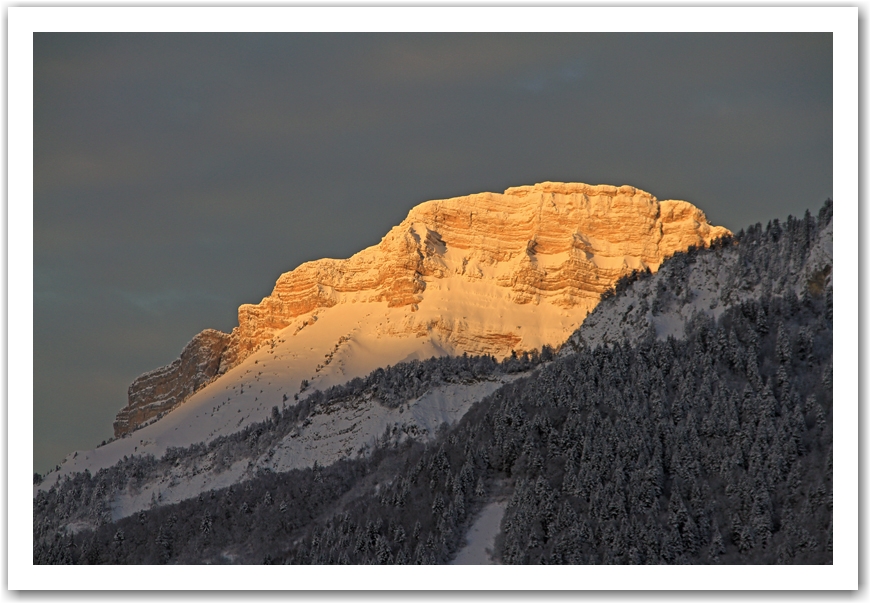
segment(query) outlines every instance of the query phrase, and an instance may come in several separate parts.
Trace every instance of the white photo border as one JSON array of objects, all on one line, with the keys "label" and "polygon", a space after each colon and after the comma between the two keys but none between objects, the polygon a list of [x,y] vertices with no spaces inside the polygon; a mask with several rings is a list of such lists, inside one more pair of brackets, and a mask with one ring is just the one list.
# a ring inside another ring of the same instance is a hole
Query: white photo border
[{"label": "white photo border", "polygon": [[[829,590],[858,588],[859,415],[858,410],[858,318],[859,202],[858,7],[738,7],[602,8],[565,6],[544,8],[512,7],[274,7],[252,8],[150,7],[8,7],[7,12],[7,263],[8,269],[7,396],[7,588],[11,590],[465,590]],[[835,252],[840,272],[835,300],[834,352],[838,367],[835,374],[834,561],[833,566],[639,566],[503,567],[499,566],[305,567],[165,567],[157,572],[132,566],[90,567],[32,566],[32,465],[26,461],[33,446],[33,31],[178,31],[314,31],[517,31],[723,32],[746,31],[832,32],[834,57],[834,197],[837,201]]]}]

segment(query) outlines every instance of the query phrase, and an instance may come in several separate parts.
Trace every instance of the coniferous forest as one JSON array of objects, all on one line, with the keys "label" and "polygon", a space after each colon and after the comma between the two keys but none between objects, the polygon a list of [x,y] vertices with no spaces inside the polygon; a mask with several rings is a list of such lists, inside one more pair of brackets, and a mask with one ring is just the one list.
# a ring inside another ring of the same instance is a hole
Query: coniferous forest
[{"label": "coniferous forest", "polygon": [[[831,223],[832,205],[827,201],[818,215],[753,227],[718,245],[737,257],[721,280],[739,282],[746,294],[713,317],[697,311],[685,325],[683,338],[660,337],[652,327],[628,340],[522,355],[499,362],[487,357],[442,358],[390,367],[274,411],[269,420],[213,442],[169,451],[162,459],[134,457],[94,475],[79,474],[34,497],[34,563],[112,563],[434,564],[450,562],[463,545],[469,527],[484,507],[497,498],[507,503],[494,551],[499,562],[510,564],[832,564],[833,292],[829,267],[796,286],[785,275],[798,275],[821,231]],[[261,454],[316,410],[351,396],[372,395],[394,409],[437,383],[472,382],[499,374],[522,374],[474,404],[455,425],[445,425],[428,443],[386,432],[367,456],[283,473],[260,472],[255,478],[174,504],[162,504],[112,522],[112,493],[216,450],[229,463]],[[675,303],[686,267],[717,248],[678,254],[655,275],[638,274],[621,282],[594,313],[612,313],[616,300],[646,279],[659,279],[648,302],[651,312]]]}]

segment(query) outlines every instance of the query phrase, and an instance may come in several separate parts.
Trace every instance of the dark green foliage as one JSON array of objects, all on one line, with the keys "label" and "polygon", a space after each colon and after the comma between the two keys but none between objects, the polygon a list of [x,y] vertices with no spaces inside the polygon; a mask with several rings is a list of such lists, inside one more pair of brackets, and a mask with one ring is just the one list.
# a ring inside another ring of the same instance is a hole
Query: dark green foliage
[{"label": "dark green foliage", "polygon": [[[485,502],[486,489],[499,481],[513,489],[498,542],[503,563],[831,563],[827,545],[831,522],[831,390],[821,377],[830,366],[830,329],[819,322],[822,304],[803,306],[785,322],[788,301],[764,298],[761,302],[775,328],[761,335],[751,307],[744,305],[725,313],[717,324],[700,318],[689,325],[685,341],[646,339],[637,347],[617,346],[585,350],[542,367],[534,376],[513,382],[475,406],[456,427],[423,451],[416,448],[402,459],[406,470],[311,527],[309,535],[290,548],[283,560],[292,563],[380,563],[385,562],[446,563],[460,546],[471,517]],[[812,332],[813,360],[792,359],[786,368],[775,354],[777,332],[794,342]],[[720,347],[737,342],[732,354]],[[787,383],[776,382],[784,367]],[[735,368],[732,357],[746,359]]]},{"label": "dark green foliage", "polygon": [[[832,556],[824,547],[832,518],[830,469],[832,393],[822,380],[830,365],[830,331],[821,320],[822,304],[792,312],[784,299],[761,299],[781,336],[793,343],[812,334],[813,359],[777,359],[775,331],[762,334],[745,305],[725,314],[717,325],[701,319],[691,324],[684,341],[649,339],[634,348],[617,346],[586,350],[547,367],[496,415],[492,455],[517,486],[505,514],[501,544],[502,561],[513,563],[831,563]],[[559,396],[558,384],[572,383],[573,394]],[[721,342],[737,341],[735,353],[721,349]],[[735,367],[729,359],[737,356],[747,361]],[[511,424],[510,431],[497,429],[503,423]]]},{"label": "dark green foliage", "polygon": [[150,456],[135,456],[100,471],[93,477],[87,472],[77,474],[53,486],[49,491],[40,493],[34,501],[34,534],[36,542],[50,537],[63,525],[74,522],[90,524],[111,520],[109,514],[102,515],[100,510],[109,508],[114,493],[122,491],[130,485],[135,488],[149,481],[166,475],[179,466],[190,467],[195,474],[198,467],[212,465],[219,472],[242,460],[253,461],[265,455],[315,414],[329,412],[330,407],[353,398],[372,399],[385,406],[394,408],[418,397],[433,387],[447,383],[467,383],[494,378],[499,375],[528,371],[553,355],[547,347],[545,354],[527,353],[498,362],[491,357],[442,357],[421,361],[413,361],[374,371],[365,378],[357,378],[344,385],[332,387],[325,391],[315,391],[298,403],[281,410],[274,406],[268,419],[248,426],[236,433],[216,438],[207,444],[199,443],[183,448],[170,447],[161,459],[157,460]]},{"label": "dark green foliage", "polygon": [[[498,363],[491,357],[443,357],[411,362],[376,370],[367,377],[355,379],[344,385],[312,393],[301,401],[281,411],[275,405],[268,420],[250,426],[232,435],[219,437],[207,444],[197,444],[184,448],[169,448],[159,461],[152,456],[127,458],[113,467],[100,470],[93,478],[88,471],[67,478],[47,491],[40,491],[34,501],[34,559],[36,563],[58,563],[57,549],[62,526],[74,523],[98,527],[97,534],[107,541],[115,534],[109,510],[113,495],[130,487],[134,489],[182,464],[193,467],[213,461],[218,472],[241,460],[260,458],[314,414],[328,411],[329,407],[353,397],[370,398],[388,407],[394,408],[425,393],[428,389],[446,383],[471,383],[500,375],[527,371],[553,355],[547,348],[544,355],[523,353]],[[168,562],[179,557],[182,549],[188,562],[207,559],[178,546],[177,526],[165,526],[148,519],[154,536],[152,544],[135,539],[136,530],[127,532],[125,551],[134,546],[150,550],[156,545],[160,553],[148,556],[124,557],[125,563]],[[76,562],[123,562],[104,554],[108,547],[90,546],[88,556],[72,555]],[[342,466],[327,469],[315,468],[311,477],[318,483],[333,471],[343,471]],[[219,529],[212,520],[204,520],[214,538],[221,538]],[[218,513],[202,511],[189,521],[202,523],[199,518],[218,517]],[[257,480],[279,480],[265,469],[259,469]],[[174,506],[158,506],[161,501],[157,496],[152,504],[156,507],[141,518]],[[223,536],[235,538],[242,534],[256,533],[231,531]],[[180,505],[203,505],[202,500],[186,501]],[[244,500],[240,504],[251,510],[257,506]],[[318,506],[332,499],[312,499]],[[277,494],[270,494],[271,488],[264,486],[267,494],[278,499]],[[233,553],[228,560],[244,558]],[[194,534],[196,529],[188,527],[185,533]],[[178,512],[177,517],[188,517],[185,513]],[[225,540],[226,546],[238,541]],[[295,529],[304,523],[292,523]],[[281,555],[278,547],[273,556]],[[304,515],[309,520],[315,515]],[[258,552],[258,561],[264,557]]]},{"label": "dark green foliage", "polygon": [[[110,563],[160,564],[169,563],[255,563],[280,553],[298,532],[349,490],[371,467],[367,461],[340,461],[321,473],[311,469],[264,475],[239,485],[215,491],[172,505],[159,506],[112,523],[106,522],[95,530],[85,530],[70,537],[61,532],[43,533],[34,548],[34,563]],[[40,497],[41,505],[47,497]]]}]

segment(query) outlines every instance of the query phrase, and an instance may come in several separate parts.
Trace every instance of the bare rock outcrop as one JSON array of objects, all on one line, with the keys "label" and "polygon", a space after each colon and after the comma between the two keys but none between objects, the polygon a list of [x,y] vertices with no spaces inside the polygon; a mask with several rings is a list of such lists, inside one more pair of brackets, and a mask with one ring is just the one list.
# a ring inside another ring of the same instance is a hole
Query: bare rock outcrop
[{"label": "bare rock outcrop", "polygon": [[[139,378],[130,388],[130,403],[118,416],[115,433],[126,431],[179,402],[211,378],[235,366],[303,314],[347,303],[384,303],[387,308],[403,308],[415,313],[427,298],[427,289],[436,289],[449,279],[490,285],[503,302],[533,308],[543,303],[572,313],[578,325],[617,279],[633,270],[656,269],[664,259],[691,246],[704,246],[730,232],[726,228],[709,225],[703,212],[686,201],[658,201],[653,195],[633,187],[544,182],[531,186],[511,187],[504,194],[484,193],[423,203],[412,209],[404,221],[389,231],[380,243],[343,260],[325,259],[305,263],[279,278],[272,293],[259,303],[239,307],[239,324],[230,335],[196,337],[184,352],[208,360],[192,383],[184,359]],[[437,331],[460,352],[507,355],[523,338],[515,332],[455,319],[448,314],[428,318],[426,323],[407,321],[409,333],[391,332],[398,336]],[[206,346],[202,353],[192,351],[192,346]]]},{"label": "bare rock outcrop", "polygon": [[211,382],[218,373],[222,356],[230,340],[230,335],[216,330],[208,329],[198,334],[186,345],[179,358],[168,365],[154,370],[139,377],[128,388],[128,405],[117,414],[114,424],[115,438],[133,430],[150,419],[162,413],[168,412],[180,404],[198,390]]},{"label": "bare rock outcrop", "polygon": [[[359,302],[386,301],[390,307],[413,306],[423,300],[428,280],[447,277],[458,270],[469,279],[489,279],[513,292],[513,302],[521,304],[546,300],[568,309],[581,305],[588,312],[603,292],[623,275],[635,269],[656,268],[667,257],[690,246],[702,246],[728,233],[726,228],[709,225],[702,211],[685,201],[658,201],[650,194],[629,186],[619,187],[547,182],[535,185],[509,188],[504,194],[485,193],[424,203],[412,209],[407,218],[384,237],[380,244],[362,251],[346,260],[327,259],[308,262],[280,277],[271,295],[255,305],[243,305],[239,310],[239,323],[225,361],[228,367],[235,364],[302,314],[353,299]],[[462,268],[451,264],[445,256],[453,249],[461,254]]]}]

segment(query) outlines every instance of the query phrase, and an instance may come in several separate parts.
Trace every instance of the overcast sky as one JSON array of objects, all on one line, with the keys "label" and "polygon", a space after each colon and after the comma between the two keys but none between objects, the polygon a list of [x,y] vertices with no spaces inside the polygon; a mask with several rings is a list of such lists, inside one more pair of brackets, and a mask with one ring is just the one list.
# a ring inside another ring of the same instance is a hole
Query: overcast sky
[{"label": "overcast sky", "polygon": [[386,35],[382,34],[35,34],[34,43],[34,470],[44,472],[75,448],[88,449],[112,435],[113,416],[126,402],[127,387],[137,375],[172,361],[195,334],[204,328],[233,329],[238,306],[268,296],[278,276],[309,259],[346,256],[375,243],[421,201],[550,180],[637,186],[661,198],[685,199],[703,208],[711,222],[733,229],[818,208],[832,193],[832,35],[761,34]]}]

